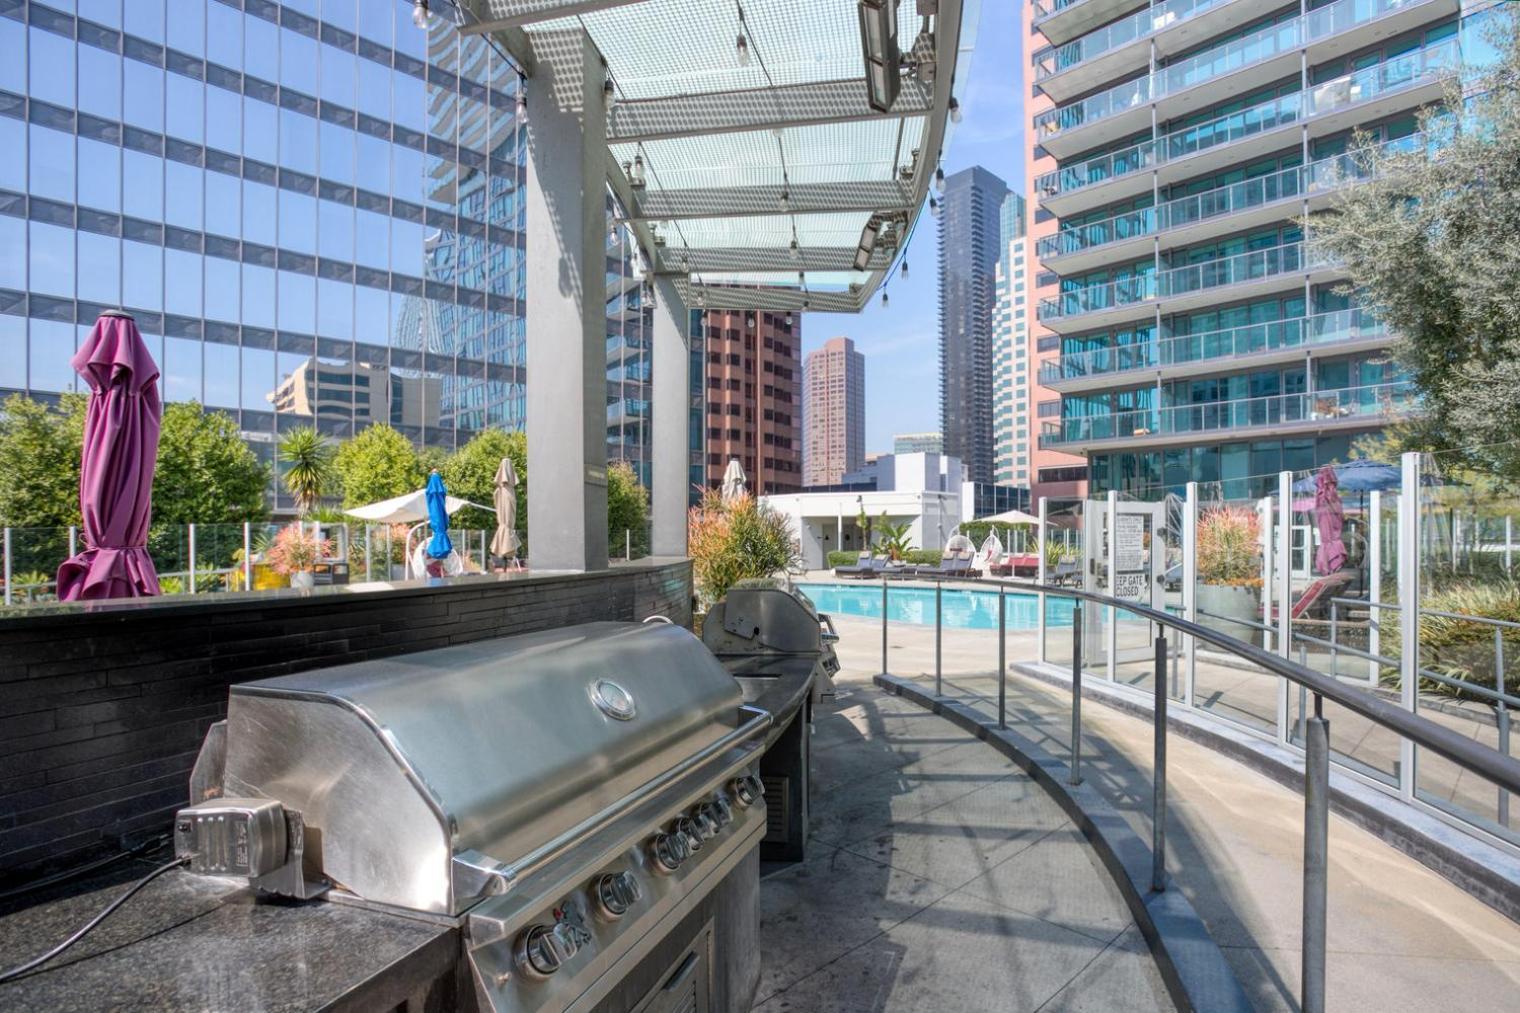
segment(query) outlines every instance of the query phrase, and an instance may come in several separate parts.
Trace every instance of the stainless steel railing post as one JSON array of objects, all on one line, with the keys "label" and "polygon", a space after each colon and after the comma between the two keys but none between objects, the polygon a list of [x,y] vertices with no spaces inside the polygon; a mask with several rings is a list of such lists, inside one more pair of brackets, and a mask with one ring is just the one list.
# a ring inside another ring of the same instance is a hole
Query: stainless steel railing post
[{"label": "stainless steel railing post", "polygon": [[1304,842],[1301,1010],[1305,1013],[1323,1013],[1325,1007],[1326,957],[1327,879],[1328,874],[1329,724],[1322,714],[1322,696],[1314,694],[1314,717],[1306,725]]},{"label": "stainless steel railing post", "polygon": [[888,607],[888,588],[887,579],[884,575],[882,582],[882,600],[881,604],[882,618],[881,641],[881,670],[883,674],[888,674],[888,663],[887,659],[888,647],[888,628],[887,621]]},{"label": "stainless steel railing post", "polygon": [[1006,598],[1001,583],[998,589],[998,724],[1000,729],[1007,729],[1006,718]]},{"label": "stainless steel railing post", "polygon": [[935,590],[935,692],[936,696],[942,696],[942,584],[936,581]]},{"label": "stainless steel railing post", "polygon": [[[1496,725],[1499,752],[1509,756],[1510,717],[1503,696],[1505,692],[1505,669],[1503,629],[1496,627],[1494,631],[1495,688],[1500,698],[1496,703]],[[1498,793],[1496,817],[1499,824],[1507,828],[1509,823],[1510,794],[1502,785],[1497,788]]]},{"label": "stainless steel railing post", "polygon": [[1154,687],[1154,767],[1153,790],[1153,851],[1152,890],[1158,892],[1165,890],[1166,755],[1167,721],[1167,706],[1166,677],[1168,649],[1165,635],[1163,631],[1155,640],[1153,683]]},{"label": "stainless steel railing post", "polygon": [[1073,641],[1071,725],[1071,761],[1068,781],[1072,785],[1081,784],[1080,765],[1081,737],[1081,692],[1082,670],[1082,602],[1073,602]]}]

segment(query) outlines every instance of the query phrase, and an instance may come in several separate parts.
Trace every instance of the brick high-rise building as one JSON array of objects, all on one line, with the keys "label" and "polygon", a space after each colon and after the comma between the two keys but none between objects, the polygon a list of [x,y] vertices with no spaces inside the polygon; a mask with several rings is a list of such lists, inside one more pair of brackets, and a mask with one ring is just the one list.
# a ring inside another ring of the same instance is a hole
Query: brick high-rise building
[{"label": "brick high-rise building", "polygon": [[807,355],[804,374],[804,425],[805,429],[804,482],[808,487],[840,483],[845,473],[859,469],[865,463],[864,442],[865,409],[864,388],[864,356],[856,351],[852,339],[837,336]]},{"label": "brick high-rise building", "polygon": [[760,495],[799,491],[802,481],[800,341],[801,315],[748,311],[708,310],[705,317],[706,430],[705,435],[706,483],[718,488],[729,460],[737,457],[744,469],[750,492]]}]

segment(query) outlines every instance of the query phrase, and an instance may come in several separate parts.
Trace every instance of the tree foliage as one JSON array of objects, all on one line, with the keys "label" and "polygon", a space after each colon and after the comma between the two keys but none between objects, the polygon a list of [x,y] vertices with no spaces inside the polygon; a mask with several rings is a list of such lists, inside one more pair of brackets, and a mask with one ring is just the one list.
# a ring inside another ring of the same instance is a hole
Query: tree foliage
[{"label": "tree foliage", "polygon": [[155,526],[185,524],[228,524],[263,519],[268,512],[264,498],[269,480],[268,468],[241,438],[236,422],[223,411],[207,411],[197,402],[172,403],[164,407],[156,471],[154,480],[152,520]]},{"label": "tree foliage", "polygon": [[19,394],[7,398],[0,410],[0,499],[0,521],[10,527],[64,527],[81,524],[79,501],[80,462],[84,417],[88,399],[82,394],[65,394],[57,409]]},{"label": "tree foliage", "polygon": [[417,491],[423,487],[427,475],[417,450],[407,438],[386,423],[376,423],[371,425],[340,445],[333,458],[333,466],[343,490],[343,504],[345,508],[360,506]]},{"label": "tree foliage", "polygon": [[647,555],[649,551],[649,496],[632,466],[623,460],[610,464],[607,471],[608,485],[608,532],[609,554],[615,556],[630,548],[633,558]]},{"label": "tree foliage", "polygon": [[746,493],[725,504],[715,489],[704,493],[703,502],[690,510],[688,529],[689,550],[693,563],[694,580],[699,597],[708,606],[720,599],[740,580],[763,577],[793,569],[801,563],[800,547],[785,516]]},{"label": "tree foliage", "polygon": [[1310,218],[1308,233],[1313,248],[1344,263],[1361,300],[1399,336],[1396,354],[1422,395],[1426,417],[1401,435],[1429,449],[1467,448],[1474,465],[1520,475],[1520,353],[1520,40],[1515,12],[1493,9],[1490,31],[1499,56],[1470,86],[1465,106],[1461,82],[1452,81],[1443,106],[1459,115],[1429,109],[1420,117],[1426,143],[1409,150],[1376,149],[1365,136],[1357,139],[1354,163],[1366,181],[1345,189],[1327,212]]},{"label": "tree foliage", "polygon": [[[494,504],[495,474],[503,457],[511,457],[518,478],[516,528],[521,534],[527,527],[526,506],[526,437],[523,432],[488,429],[479,432],[441,464],[440,473],[450,494],[479,504]],[[451,520],[455,527],[494,530],[496,523],[494,512],[473,508],[464,508]]]},{"label": "tree foliage", "polygon": [[305,426],[287,432],[279,443],[279,459],[284,468],[283,481],[295,502],[298,512],[303,516],[307,516],[332,489],[335,483],[335,474],[332,463],[334,451],[326,438],[313,427]]}]

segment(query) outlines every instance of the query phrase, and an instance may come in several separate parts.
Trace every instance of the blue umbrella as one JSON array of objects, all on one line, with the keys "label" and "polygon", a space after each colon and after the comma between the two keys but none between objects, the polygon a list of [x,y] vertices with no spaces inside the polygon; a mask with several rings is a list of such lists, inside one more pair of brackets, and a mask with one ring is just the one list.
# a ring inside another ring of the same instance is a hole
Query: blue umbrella
[{"label": "blue umbrella", "polygon": [[447,493],[440,475],[436,470],[431,473],[425,491],[425,496],[429,519],[433,533],[426,550],[428,556],[434,559],[445,559],[454,551],[448,532],[449,520],[446,504]]},{"label": "blue umbrella", "polygon": [[[1396,465],[1365,459],[1357,459],[1344,464],[1335,465],[1334,470],[1340,492],[1361,492],[1397,489],[1402,485],[1401,469]],[[1310,474],[1293,485],[1294,493],[1316,493],[1316,475]]]}]

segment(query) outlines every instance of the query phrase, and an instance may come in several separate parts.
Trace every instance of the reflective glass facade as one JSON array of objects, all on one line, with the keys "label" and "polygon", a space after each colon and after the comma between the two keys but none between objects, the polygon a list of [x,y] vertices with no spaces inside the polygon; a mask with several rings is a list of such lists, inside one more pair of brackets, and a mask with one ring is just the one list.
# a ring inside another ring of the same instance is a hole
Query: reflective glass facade
[{"label": "reflective glass facade", "polygon": [[[0,394],[20,391],[42,398],[78,388],[68,361],[102,308],[122,306],[133,312],[162,367],[165,400],[196,401],[232,413],[252,444],[268,451],[282,430],[313,423],[338,438],[378,421],[389,422],[420,444],[454,447],[484,427],[520,428],[524,421],[523,169],[516,68],[485,38],[460,36],[442,16],[420,31],[403,0],[0,0]],[[627,251],[608,235],[609,457],[633,459],[646,472],[648,321]]]}]

